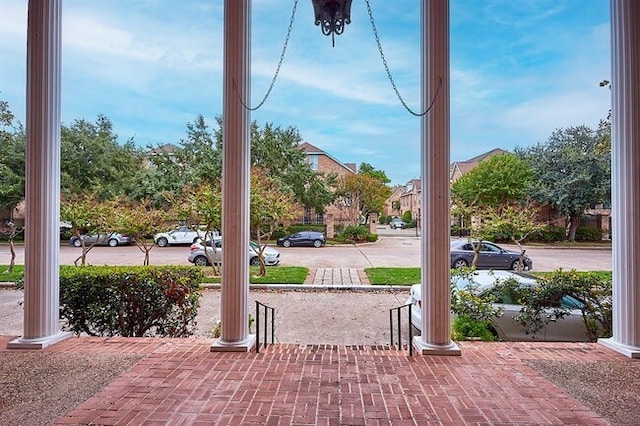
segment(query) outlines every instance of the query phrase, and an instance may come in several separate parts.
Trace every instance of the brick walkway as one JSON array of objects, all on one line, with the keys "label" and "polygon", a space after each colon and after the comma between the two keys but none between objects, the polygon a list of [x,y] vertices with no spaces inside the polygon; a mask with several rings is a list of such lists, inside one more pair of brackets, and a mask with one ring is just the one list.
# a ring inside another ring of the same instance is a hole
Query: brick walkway
[{"label": "brick walkway", "polygon": [[608,422],[528,366],[525,360],[624,361],[628,359],[597,344],[579,343],[501,343],[461,342],[462,357],[408,356],[408,352],[384,346],[278,345],[262,348],[259,353],[230,353],[210,352],[211,340],[198,338],[178,339],[144,338],[82,338],[69,339],[46,349],[42,352],[95,353],[143,353],[144,358],[100,392],[58,420],[57,424],[150,425],[387,425],[568,424],[604,425]]}]

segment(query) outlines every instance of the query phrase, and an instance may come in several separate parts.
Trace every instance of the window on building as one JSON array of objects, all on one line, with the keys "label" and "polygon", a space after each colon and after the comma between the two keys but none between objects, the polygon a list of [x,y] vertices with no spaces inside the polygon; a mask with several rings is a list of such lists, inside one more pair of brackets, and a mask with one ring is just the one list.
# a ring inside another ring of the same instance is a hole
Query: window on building
[{"label": "window on building", "polygon": [[313,208],[305,208],[303,222],[305,224],[323,224],[324,222],[324,217],[322,214],[318,214]]},{"label": "window on building", "polygon": [[319,155],[315,154],[312,154],[308,156],[308,160],[312,170],[318,170],[319,162]]}]

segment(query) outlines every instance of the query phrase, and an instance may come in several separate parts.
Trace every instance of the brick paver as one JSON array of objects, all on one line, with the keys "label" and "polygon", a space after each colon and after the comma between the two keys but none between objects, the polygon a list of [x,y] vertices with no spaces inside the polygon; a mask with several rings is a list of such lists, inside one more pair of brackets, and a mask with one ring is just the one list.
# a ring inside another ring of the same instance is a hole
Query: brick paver
[{"label": "brick paver", "polygon": [[176,339],[148,338],[99,338],[81,337],[69,339],[46,349],[42,352],[99,353],[143,353],[144,358],[100,392],[58,420],[58,424],[171,425],[369,425],[574,424],[605,425],[607,421],[528,366],[525,361],[534,359],[584,361],[611,360],[628,361],[625,357],[596,344],[584,343],[551,343],[461,342],[462,357],[409,355],[406,351],[387,346],[273,345],[251,353],[210,352],[211,339],[196,338]]},{"label": "brick paver", "polygon": [[349,287],[362,285],[361,276],[366,276],[363,270],[360,271],[355,268],[316,268],[312,284],[318,286]]}]

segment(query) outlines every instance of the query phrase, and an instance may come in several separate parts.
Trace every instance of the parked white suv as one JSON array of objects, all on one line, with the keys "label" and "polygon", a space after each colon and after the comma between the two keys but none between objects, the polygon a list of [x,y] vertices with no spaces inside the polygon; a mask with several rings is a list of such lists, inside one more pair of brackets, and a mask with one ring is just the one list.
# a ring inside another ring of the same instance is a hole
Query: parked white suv
[{"label": "parked white suv", "polygon": [[177,228],[168,232],[157,233],[154,237],[154,241],[158,246],[163,247],[170,245],[188,244],[192,244],[205,237],[205,231],[198,229],[191,228],[184,225],[182,225]]}]

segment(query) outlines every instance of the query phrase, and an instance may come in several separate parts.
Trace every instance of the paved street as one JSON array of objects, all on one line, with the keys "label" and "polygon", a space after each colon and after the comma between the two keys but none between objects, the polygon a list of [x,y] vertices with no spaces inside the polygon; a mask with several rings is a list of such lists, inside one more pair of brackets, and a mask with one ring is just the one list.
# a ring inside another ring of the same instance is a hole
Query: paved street
[{"label": "paved street", "polygon": [[[281,251],[281,266],[303,266],[311,268],[352,268],[361,269],[371,267],[420,267],[420,240],[413,229],[401,230],[392,230],[386,227],[378,229],[380,237],[378,242],[354,245],[327,246],[319,249],[306,247],[277,248]],[[551,271],[561,268],[566,270],[575,269],[580,271],[593,270],[611,270],[612,261],[610,249],[545,248],[537,247],[525,247],[528,255],[534,260],[534,271]],[[135,246],[126,247],[94,247],[88,255],[88,263],[96,265],[110,264],[123,265],[141,265],[145,255]],[[188,265],[187,257],[189,252],[189,246],[153,247],[150,258],[152,264]],[[60,250],[60,264],[72,264],[81,253],[80,249],[64,244]],[[0,246],[0,264],[8,264],[10,257],[8,245],[4,244]],[[17,263],[24,263],[24,247],[17,246]],[[501,245],[506,248],[518,249],[514,246]]]}]

